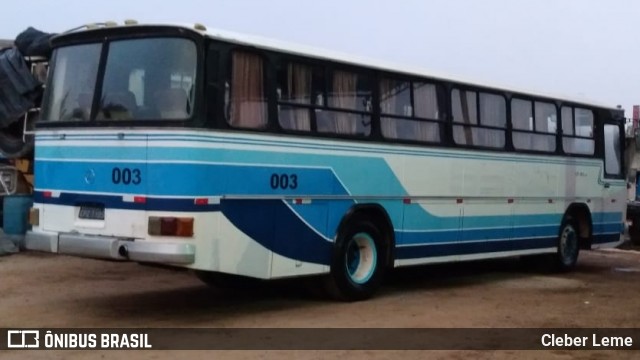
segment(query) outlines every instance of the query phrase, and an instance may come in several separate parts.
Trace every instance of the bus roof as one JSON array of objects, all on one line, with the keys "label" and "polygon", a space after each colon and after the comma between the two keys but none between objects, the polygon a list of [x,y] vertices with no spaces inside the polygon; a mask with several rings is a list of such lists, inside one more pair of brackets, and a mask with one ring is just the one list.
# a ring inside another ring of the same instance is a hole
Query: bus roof
[{"label": "bus roof", "polygon": [[240,33],[198,25],[188,24],[137,24],[135,25],[125,25],[129,27],[172,26],[184,28],[208,37],[212,39],[274,51],[322,60],[330,61],[394,73],[422,77],[474,86],[481,88],[503,91],[549,99],[566,101],[571,103],[620,111],[614,106],[582,97],[570,96],[545,92],[531,91],[511,86],[505,86],[492,82],[460,77],[419,67],[398,64],[329,50],[259,36]]}]

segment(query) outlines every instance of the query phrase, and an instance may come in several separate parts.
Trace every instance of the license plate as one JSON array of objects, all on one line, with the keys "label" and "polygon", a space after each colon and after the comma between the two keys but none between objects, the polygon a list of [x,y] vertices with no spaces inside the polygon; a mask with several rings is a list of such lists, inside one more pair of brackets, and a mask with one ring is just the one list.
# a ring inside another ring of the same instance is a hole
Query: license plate
[{"label": "license plate", "polygon": [[81,219],[102,220],[104,220],[104,207],[92,206],[81,206],[80,209],[78,217]]}]

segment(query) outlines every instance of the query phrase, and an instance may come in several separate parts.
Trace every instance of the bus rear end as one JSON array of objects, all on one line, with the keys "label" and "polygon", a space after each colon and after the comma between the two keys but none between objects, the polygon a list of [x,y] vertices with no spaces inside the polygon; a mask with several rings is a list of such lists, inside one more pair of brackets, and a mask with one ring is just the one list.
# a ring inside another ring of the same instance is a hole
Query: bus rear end
[{"label": "bus rear end", "polygon": [[189,266],[195,263],[195,232],[205,222],[199,218],[215,205],[212,199],[195,197],[194,183],[170,184],[163,178],[172,177],[160,166],[149,167],[149,133],[162,129],[174,129],[179,132],[198,123],[199,113],[195,96],[197,92],[202,37],[195,31],[177,27],[125,26],[76,32],[54,38],[54,53],[40,121],[36,133],[35,166],[35,201],[29,217],[33,229],[26,234],[25,245],[29,249],[89,257]]}]

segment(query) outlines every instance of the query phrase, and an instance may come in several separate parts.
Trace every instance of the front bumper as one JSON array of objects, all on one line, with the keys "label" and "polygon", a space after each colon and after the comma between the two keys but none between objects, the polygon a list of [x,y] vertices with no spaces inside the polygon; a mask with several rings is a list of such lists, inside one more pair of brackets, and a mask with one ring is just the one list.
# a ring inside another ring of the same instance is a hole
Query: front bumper
[{"label": "front bumper", "polygon": [[142,240],[128,240],[110,237],[86,235],[74,233],[55,233],[27,231],[25,238],[25,249],[70,255],[114,260],[148,262],[167,264],[178,264],[182,265],[191,264],[195,261],[195,246],[191,244],[153,242]]}]

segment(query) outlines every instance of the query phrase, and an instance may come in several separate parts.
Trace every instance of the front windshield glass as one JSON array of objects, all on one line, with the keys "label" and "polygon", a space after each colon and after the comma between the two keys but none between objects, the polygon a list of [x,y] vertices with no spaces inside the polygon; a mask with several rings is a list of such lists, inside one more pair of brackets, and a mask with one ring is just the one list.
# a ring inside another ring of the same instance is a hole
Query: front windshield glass
[{"label": "front windshield glass", "polygon": [[72,121],[86,121],[90,119],[91,107],[93,100],[102,44],[89,44],[61,48],[56,51],[53,60],[53,67],[48,95],[43,107],[43,120]]},{"label": "front windshield glass", "polygon": [[[56,51],[53,68],[52,88],[43,118],[50,121],[61,121],[160,120],[166,119],[183,120],[191,117],[193,109],[197,54],[195,43],[187,39],[175,38],[151,38],[114,41],[110,43],[102,82],[97,81],[98,66],[100,59],[101,44],[80,45],[61,48]],[[98,95],[97,108],[93,109],[95,89],[98,84],[102,85]]]}]

